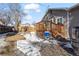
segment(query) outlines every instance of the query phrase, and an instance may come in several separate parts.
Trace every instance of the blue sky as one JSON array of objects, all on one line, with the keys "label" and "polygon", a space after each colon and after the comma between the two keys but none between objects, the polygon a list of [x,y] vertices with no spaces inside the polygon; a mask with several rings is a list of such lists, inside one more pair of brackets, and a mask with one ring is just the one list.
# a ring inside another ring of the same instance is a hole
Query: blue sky
[{"label": "blue sky", "polygon": [[[45,3],[35,4],[33,3],[29,4],[25,3],[27,4],[21,4],[21,6],[23,10],[27,15],[22,18],[22,24],[29,23],[35,23],[41,21],[41,20],[45,14],[49,7],[50,8],[69,8],[73,6],[74,5],[76,4],[70,3]],[[0,10],[3,9],[1,10],[5,9],[3,10],[8,9],[6,4],[0,4]]]}]

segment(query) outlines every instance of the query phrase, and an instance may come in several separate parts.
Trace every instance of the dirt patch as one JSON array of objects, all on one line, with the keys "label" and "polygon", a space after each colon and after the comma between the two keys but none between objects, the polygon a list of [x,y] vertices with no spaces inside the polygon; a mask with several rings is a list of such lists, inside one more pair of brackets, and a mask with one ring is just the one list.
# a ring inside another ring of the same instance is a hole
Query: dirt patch
[{"label": "dirt patch", "polygon": [[23,40],[24,38],[24,36],[19,34],[18,34],[11,36],[7,36],[5,40],[8,41],[12,41]]},{"label": "dirt patch", "polygon": [[47,45],[47,46],[41,48],[40,52],[42,56],[71,56],[71,54],[70,54],[61,47],[56,45],[56,46]]}]

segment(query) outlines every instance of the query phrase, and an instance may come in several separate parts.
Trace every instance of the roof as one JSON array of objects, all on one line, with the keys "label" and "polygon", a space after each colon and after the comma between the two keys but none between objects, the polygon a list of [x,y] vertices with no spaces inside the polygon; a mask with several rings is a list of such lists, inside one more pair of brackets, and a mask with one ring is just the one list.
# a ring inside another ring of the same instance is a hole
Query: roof
[{"label": "roof", "polygon": [[42,19],[43,22],[43,20],[48,13],[53,10],[60,11],[58,10],[63,11],[69,10],[66,8],[51,8],[49,9],[48,9],[46,13]]},{"label": "roof", "polygon": [[73,6],[68,9],[70,10],[74,9],[78,7],[79,7],[79,3],[78,3]]},{"label": "roof", "polygon": [[47,9],[50,10],[67,10],[69,8],[49,8],[51,9]]}]

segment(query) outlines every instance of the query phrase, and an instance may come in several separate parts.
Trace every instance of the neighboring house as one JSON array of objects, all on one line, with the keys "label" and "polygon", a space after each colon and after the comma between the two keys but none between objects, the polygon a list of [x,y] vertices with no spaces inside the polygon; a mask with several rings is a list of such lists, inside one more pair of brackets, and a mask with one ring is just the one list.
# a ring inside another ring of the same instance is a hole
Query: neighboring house
[{"label": "neighboring house", "polygon": [[19,28],[19,32],[26,32],[28,27],[31,25],[27,23],[28,24],[20,24],[18,28]]},{"label": "neighboring house", "polygon": [[6,33],[9,32],[13,32],[13,27],[2,25],[0,25],[0,34]]},{"label": "neighboring house", "polygon": [[28,32],[36,32],[36,28],[34,24],[30,24],[30,25],[27,29]]},{"label": "neighboring house", "polygon": [[0,20],[0,25],[4,25],[5,24],[1,21],[3,20]]},{"label": "neighboring house", "polygon": [[65,39],[69,38],[68,34],[67,30],[68,31],[67,23],[68,19],[67,21],[68,18],[67,11],[66,9],[49,9],[43,18],[41,22],[44,22],[45,23],[45,27],[47,31],[48,30],[52,32],[52,35],[56,37],[61,36],[64,38],[67,38]]},{"label": "neighboring house", "polygon": [[74,6],[69,9],[69,14],[70,14],[69,18],[70,16],[69,23],[69,30],[70,38],[72,39],[72,43],[75,48],[75,50],[78,56],[79,54],[79,4],[78,4]]},{"label": "neighboring house", "polygon": [[14,26],[6,26],[2,20],[0,18],[0,34],[7,33],[8,32],[12,32],[13,30],[12,31],[13,27]]},{"label": "neighboring house", "polygon": [[69,9],[69,14],[70,14],[69,18],[70,16],[69,25],[69,30],[71,39],[77,39],[79,36],[79,4],[76,5]]}]

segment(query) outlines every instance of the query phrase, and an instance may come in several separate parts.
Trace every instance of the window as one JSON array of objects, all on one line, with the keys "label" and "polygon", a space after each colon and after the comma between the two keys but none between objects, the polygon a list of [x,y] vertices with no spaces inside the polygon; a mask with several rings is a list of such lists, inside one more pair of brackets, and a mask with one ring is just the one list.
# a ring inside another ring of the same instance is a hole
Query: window
[{"label": "window", "polygon": [[64,24],[64,18],[62,17],[56,16],[52,18],[52,22],[56,24],[61,23],[59,24]]},{"label": "window", "polygon": [[64,18],[62,17],[58,17],[57,19],[57,23],[64,24]]},{"label": "window", "polygon": [[55,20],[57,19],[53,18],[52,17],[52,22],[55,23],[56,21]]}]

